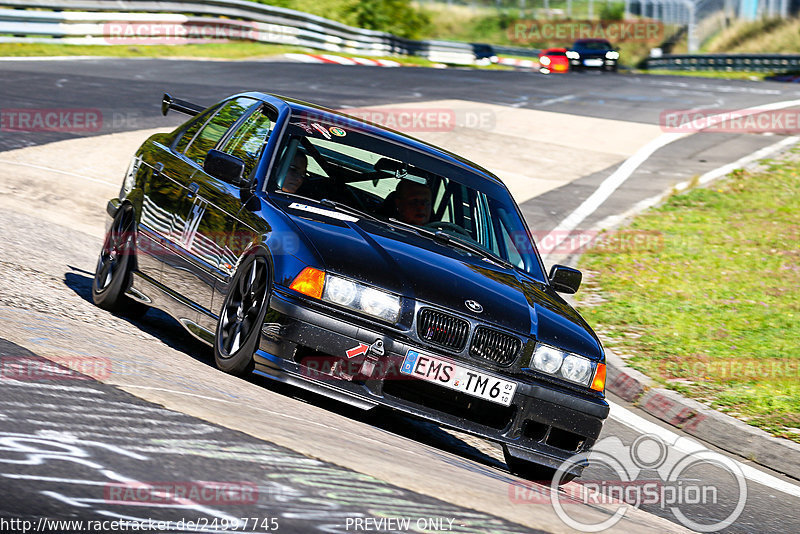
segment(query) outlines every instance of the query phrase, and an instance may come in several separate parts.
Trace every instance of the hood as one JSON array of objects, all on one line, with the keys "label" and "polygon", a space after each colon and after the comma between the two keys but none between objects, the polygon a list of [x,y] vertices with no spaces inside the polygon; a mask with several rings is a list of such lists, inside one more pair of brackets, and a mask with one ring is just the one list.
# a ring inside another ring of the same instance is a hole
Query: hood
[{"label": "hood", "polygon": [[[592,357],[599,355],[599,344],[588,326],[573,309],[556,295],[545,292],[535,282],[525,279],[513,269],[502,268],[463,251],[420,235],[411,230],[399,229],[324,207],[307,206],[297,209],[287,203],[285,211],[314,247],[326,271],[368,283],[416,300],[423,304],[429,303],[487,323],[492,323],[525,336],[532,335],[543,342]],[[479,313],[472,312],[465,304],[466,299],[477,301],[484,309]]]},{"label": "hood", "polygon": [[525,293],[529,300],[534,326],[532,333],[539,342],[590,358],[594,360],[604,361],[604,352],[601,344],[595,333],[575,309],[568,304],[549,286],[542,286],[527,281],[523,283]]}]

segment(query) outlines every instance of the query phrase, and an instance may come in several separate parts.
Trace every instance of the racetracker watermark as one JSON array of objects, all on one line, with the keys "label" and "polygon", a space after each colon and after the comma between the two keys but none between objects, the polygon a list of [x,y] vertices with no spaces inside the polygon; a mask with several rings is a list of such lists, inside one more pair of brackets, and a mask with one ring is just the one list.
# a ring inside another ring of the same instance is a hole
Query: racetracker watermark
[{"label": "racetracker watermark", "polygon": [[213,505],[233,505],[254,504],[258,502],[258,488],[255,484],[248,482],[180,481],[137,482],[125,483],[109,483],[104,486],[104,499],[107,504],[129,504],[133,503],[152,504],[171,504],[189,501],[196,504]]},{"label": "racetracker watermark", "polygon": [[614,43],[625,42],[660,43],[664,37],[664,27],[662,23],[653,21],[555,21],[519,20],[512,23],[508,28],[508,37],[512,42],[520,44],[537,44],[551,42],[571,43],[578,39],[602,39]]},{"label": "racetracker watermark", "polygon": [[103,125],[103,114],[98,108],[5,108],[0,111],[0,131],[9,132],[53,132],[76,133],[91,133],[100,131]]},{"label": "racetracker watermark", "polygon": [[[658,251],[663,249],[665,244],[664,235],[659,231],[631,230],[624,229],[619,231],[607,232],[594,230],[550,231],[536,231],[532,232],[535,241],[541,254],[576,254],[585,252],[591,247],[593,252],[613,254],[641,251]],[[520,239],[514,239],[519,249],[523,250],[524,240]]]},{"label": "racetracker watermark", "polygon": [[732,357],[719,359],[684,357],[676,361],[663,361],[659,363],[659,370],[662,376],[673,378],[690,378],[694,380],[712,379],[719,380],[741,380],[745,381],[762,379],[783,380],[800,380],[800,360],[786,358],[771,360],[748,359]]},{"label": "racetracker watermark", "polygon": [[[363,121],[373,123],[388,128],[409,133],[418,132],[450,132],[458,128],[467,128],[491,131],[496,127],[496,115],[490,108],[459,109],[451,108],[394,107],[396,108],[354,108],[340,109],[339,111]],[[345,117],[332,123],[330,117],[318,118],[311,115],[300,123],[293,123],[312,135],[318,133],[329,139],[346,136],[352,125]],[[321,131],[319,122],[324,124],[326,132]]]},{"label": "racetracker watermark", "polygon": [[662,131],[670,133],[689,133],[702,132],[729,133],[795,133],[800,132],[800,110],[775,110],[752,108],[754,109],[728,110],[711,109],[705,110],[665,110],[660,115],[660,124]]},{"label": "racetracker watermark", "polygon": [[0,380],[12,380],[34,382],[54,380],[103,380],[111,374],[111,360],[105,357],[83,356],[56,357],[52,360],[37,356],[1,356],[0,361]]},{"label": "racetracker watermark", "polygon": [[[646,434],[638,437],[628,446],[616,437],[608,437],[596,443],[591,451],[573,456],[558,468],[551,484],[546,486],[515,483],[509,487],[509,499],[516,504],[551,504],[559,517],[570,528],[582,532],[599,532],[612,527],[622,519],[630,508],[656,507],[669,512],[683,525],[697,532],[716,532],[732,525],[743,511],[747,497],[746,479],[739,464],[726,456],[712,451],[686,438],[677,437],[675,443],[668,443],[656,435]],[[585,467],[594,471],[608,474],[608,478],[583,480],[563,485],[559,484],[567,473],[575,472]],[[577,508],[568,505],[577,503],[602,506],[612,515],[590,520]]]},{"label": "racetracker watermark", "polygon": [[200,43],[211,41],[233,41],[242,40],[280,42],[288,37],[286,28],[282,26],[263,24],[247,21],[225,20],[227,21],[146,22],[113,21],[104,24],[103,33],[107,44],[162,44],[166,45]]}]

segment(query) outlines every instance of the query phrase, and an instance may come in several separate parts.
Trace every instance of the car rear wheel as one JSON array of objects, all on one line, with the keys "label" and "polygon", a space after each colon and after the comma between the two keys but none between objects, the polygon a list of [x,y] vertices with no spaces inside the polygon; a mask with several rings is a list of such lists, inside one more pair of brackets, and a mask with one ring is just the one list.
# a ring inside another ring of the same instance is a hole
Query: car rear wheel
[{"label": "car rear wheel", "polygon": [[269,268],[265,257],[261,252],[246,256],[231,280],[228,292],[221,310],[217,326],[214,347],[215,361],[218,368],[231,374],[242,375],[250,373],[253,368],[253,355],[258,345],[261,326],[268,307],[269,285]]},{"label": "car rear wheel", "polygon": [[143,314],[147,311],[148,307],[127,297],[125,293],[131,285],[133,268],[135,261],[134,224],[133,209],[126,205],[118,211],[105,238],[98,261],[92,285],[92,300],[98,306],[104,309],[115,312],[121,312],[126,315],[135,317]]},{"label": "car rear wheel", "polygon": [[[555,469],[511,456],[507,450],[504,450],[504,456],[510,472],[515,475],[528,480],[550,485],[557,471]],[[565,473],[558,482],[559,485],[565,484],[575,479],[576,475]]]}]

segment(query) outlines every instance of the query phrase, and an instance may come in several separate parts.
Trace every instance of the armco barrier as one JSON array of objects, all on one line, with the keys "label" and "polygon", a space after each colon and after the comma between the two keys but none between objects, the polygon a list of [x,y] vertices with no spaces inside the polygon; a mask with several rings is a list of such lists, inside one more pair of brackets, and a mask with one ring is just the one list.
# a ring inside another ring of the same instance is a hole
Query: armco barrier
[{"label": "armco barrier", "polygon": [[[458,64],[474,63],[473,46],[468,43],[437,41],[418,41],[405,39],[383,32],[351,27],[325,18],[292,10],[244,0],[177,0],[159,1],[137,0],[0,0],[0,10],[0,42],[53,42],[54,38],[59,42],[73,44],[151,44],[137,34],[128,37],[132,32],[120,31],[119,24],[142,25],[149,24],[188,28],[215,27],[232,39],[241,38],[260,42],[305,47],[327,51],[377,56],[394,54],[422,56],[437,61]],[[504,54],[529,55],[531,50],[504,47]],[[191,38],[191,30],[182,41],[175,37],[169,42],[196,42],[204,38]],[[153,44],[160,41],[152,38]]]},{"label": "armco barrier", "polygon": [[667,55],[657,58],[648,58],[646,62],[648,70],[657,69],[691,71],[738,71],[771,72],[780,73],[794,71],[800,71],[800,55],[776,54],[710,54],[708,55]]}]

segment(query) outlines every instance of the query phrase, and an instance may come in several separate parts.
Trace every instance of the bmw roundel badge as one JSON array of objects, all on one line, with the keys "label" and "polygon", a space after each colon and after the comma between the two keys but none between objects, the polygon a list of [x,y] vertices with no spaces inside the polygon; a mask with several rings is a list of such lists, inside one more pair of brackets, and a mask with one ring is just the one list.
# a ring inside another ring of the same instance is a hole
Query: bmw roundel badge
[{"label": "bmw roundel badge", "polygon": [[470,310],[476,313],[480,313],[484,310],[481,304],[474,300],[466,300],[465,303],[466,307]]}]

